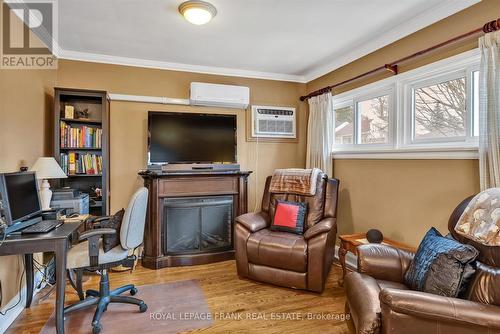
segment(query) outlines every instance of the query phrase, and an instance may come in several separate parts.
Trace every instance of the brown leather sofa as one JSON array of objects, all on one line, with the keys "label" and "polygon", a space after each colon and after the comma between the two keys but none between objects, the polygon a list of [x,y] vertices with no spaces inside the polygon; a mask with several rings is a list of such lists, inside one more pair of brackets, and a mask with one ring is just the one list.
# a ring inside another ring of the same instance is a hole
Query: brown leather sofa
[{"label": "brown leather sofa", "polygon": [[404,285],[404,275],[409,266],[414,254],[409,252],[382,245],[365,245],[358,247],[358,272],[349,273],[344,280],[347,298],[346,307],[350,312],[357,333],[451,334],[482,333],[500,333],[500,247],[491,247],[483,246],[456,233],[453,229],[472,196],[459,204],[450,217],[448,227],[453,237],[463,243],[471,244],[479,250],[478,269],[466,295],[465,299],[450,298],[411,290]]},{"label": "brown leather sofa", "polygon": [[[335,179],[328,179],[326,174],[321,173],[317,180],[317,188],[315,196],[301,196],[293,194],[278,194],[270,193],[269,189],[271,177],[267,177],[261,208],[262,212],[245,214],[236,218],[235,231],[235,252],[238,276],[244,277],[277,285],[318,292],[322,292],[333,260],[337,227],[336,223],[337,203],[339,181]],[[306,202],[308,206],[304,235],[300,235],[284,232],[271,231],[269,227],[275,211],[275,203],[276,199],[299,202]]]}]

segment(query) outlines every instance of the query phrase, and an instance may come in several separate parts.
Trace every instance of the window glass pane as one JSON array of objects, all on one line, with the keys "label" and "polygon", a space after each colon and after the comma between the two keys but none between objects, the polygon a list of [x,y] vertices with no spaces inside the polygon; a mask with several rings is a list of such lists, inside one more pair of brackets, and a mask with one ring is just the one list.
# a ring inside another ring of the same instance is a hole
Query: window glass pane
[{"label": "window glass pane", "polygon": [[389,124],[388,120],[389,102],[389,96],[387,95],[378,97],[360,102],[358,102],[359,121],[357,126],[358,130],[359,143],[368,143],[372,144],[377,143],[388,143],[388,134]]},{"label": "window glass pane", "polygon": [[429,139],[465,136],[466,112],[466,82],[465,77],[456,79],[436,84],[431,85],[414,90],[414,139]]},{"label": "window glass pane", "polygon": [[479,134],[479,71],[474,71],[473,74],[473,105],[472,103],[473,109],[473,136],[478,136]]},{"label": "window glass pane", "polygon": [[353,121],[354,117],[353,106],[348,106],[344,107],[335,109],[335,144],[353,144],[354,128]]}]

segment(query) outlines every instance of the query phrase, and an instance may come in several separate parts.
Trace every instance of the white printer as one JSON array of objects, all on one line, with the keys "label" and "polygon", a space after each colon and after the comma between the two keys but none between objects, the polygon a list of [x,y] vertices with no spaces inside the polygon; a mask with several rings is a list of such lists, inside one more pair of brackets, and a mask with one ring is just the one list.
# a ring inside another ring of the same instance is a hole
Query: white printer
[{"label": "white printer", "polygon": [[89,194],[70,189],[66,189],[62,189],[54,190],[52,199],[50,204],[52,209],[66,209],[66,215],[69,215],[73,213],[77,213],[81,215],[89,214]]}]

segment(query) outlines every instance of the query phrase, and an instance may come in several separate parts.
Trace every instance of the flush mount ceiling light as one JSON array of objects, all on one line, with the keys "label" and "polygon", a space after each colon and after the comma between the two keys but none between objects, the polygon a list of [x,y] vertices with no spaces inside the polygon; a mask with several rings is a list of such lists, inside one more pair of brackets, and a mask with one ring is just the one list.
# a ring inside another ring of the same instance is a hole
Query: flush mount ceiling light
[{"label": "flush mount ceiling light", "polygon": [[217,13],[216,8],[211,4],[207,2],[203,1],[194,0],[190,0],[182,3],[178,8],[179,12],[183,15],[186,20],[191,23],[197,25],[202,25],[208,23]]}]

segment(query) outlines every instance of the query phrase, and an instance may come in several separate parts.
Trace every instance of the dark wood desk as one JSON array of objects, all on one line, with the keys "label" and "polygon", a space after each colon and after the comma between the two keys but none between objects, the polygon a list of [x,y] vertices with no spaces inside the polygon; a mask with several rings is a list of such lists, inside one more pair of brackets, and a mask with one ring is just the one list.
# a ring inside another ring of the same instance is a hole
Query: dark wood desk
[{"label": "dark wood desk", "polygon": [[[64,310],[65,296],[66,274],[66,259],[67,251],[73,241],[77,242],[76,233],[82,222],[67,222],[51,232],[42,234],[14,235],[8,236],[4,242],[0,247],[0,256],[24,254],[25,260],[29,260],[33,253],[46,252],[54,252],[56,260],[56,329],[58,334],[64,334]],[[33,285],[33,281],[29,282],[30,278],[27,272],[27,283]],[[27,268],[28,272],[31,269]]]}]

